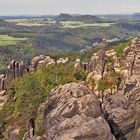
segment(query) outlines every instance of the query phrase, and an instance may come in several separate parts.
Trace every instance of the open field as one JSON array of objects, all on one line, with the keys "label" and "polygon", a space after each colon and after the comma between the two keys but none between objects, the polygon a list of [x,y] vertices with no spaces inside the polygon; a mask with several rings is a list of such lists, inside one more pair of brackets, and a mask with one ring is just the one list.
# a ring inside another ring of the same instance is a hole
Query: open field
[{"label": "open field", "polygon": [[25,22],[34,21],[42,21],[44,19],[42,18],[23,18],[19,19],[21,18],[18,18],[14,19],[6,19],[5,21],[13,23]]},{"label": "open field", "polygon": [[25,26],[29,27],[36,26],[46,26],[44,24],[34,23],[18,23],[15,25],[21,26]]},{"label": "open field", "polygon": [[108,27],[114,24],[115,23],[96,23],[88,24],[83,22],[75,21],[63,21],[59,22],[63,25],[63,28],[75,28],[88,27]]},{"label": "open field", "polygon": [[36,26],[42,26],[46,25],[43,23],[43,19],[41,18],[32,18],[28,19],[24,18],[26,19],[8,19],[5,21],[12,23],[14,23],[19,26],[25,26],[29,27]]},{"label": "open field", "polygon": [[61,23],[59,24],[61,24],[63,28],[75,28],[90,27],[108,27],[112,25],[113,24],[115,23],[105,23],[107,22],[101,23],[96,22],[94,23],[85,23],[81,21],[60,21],[56,22],[56,20],[52,18],[31,18],[29,19],[10,19],[5,21],[9,22],[14,23],[19,26],[26,26],[30,27],[35,26],[46,26],[51,24],[52,25]]},{"label": "open field", "polygon": [[0,35],[0,46],[13,45],[14,45],[22,41],[24,41],[28,39],[29,38],[15,38],[8,35]]}]

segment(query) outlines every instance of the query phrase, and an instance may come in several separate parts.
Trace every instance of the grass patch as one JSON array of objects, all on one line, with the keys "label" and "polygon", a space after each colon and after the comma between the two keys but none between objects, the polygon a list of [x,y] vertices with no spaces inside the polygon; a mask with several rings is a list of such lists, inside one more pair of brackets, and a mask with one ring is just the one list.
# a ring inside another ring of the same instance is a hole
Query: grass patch
[{"label": "grass patch", "polygon": [[113,48],[117,55],[117,57],[122,58],[124,49],[125,48],[128,46],[129,46],[130,42],[126,42],[128,43],[120,43],[120,44],[113,47]]},{"label": "grass patch", "polygon": [[22,41],[24,41],[28,39],[29,38],[18,38],[12,37],[8,35],[0,35],[0,46],[14,45]]},{"label": "grass patch", "polygon": [[45,24],[33,23],[18,23],[15,25],[21,26],[25,26],[29,27],[36,26],[45,26]]}]

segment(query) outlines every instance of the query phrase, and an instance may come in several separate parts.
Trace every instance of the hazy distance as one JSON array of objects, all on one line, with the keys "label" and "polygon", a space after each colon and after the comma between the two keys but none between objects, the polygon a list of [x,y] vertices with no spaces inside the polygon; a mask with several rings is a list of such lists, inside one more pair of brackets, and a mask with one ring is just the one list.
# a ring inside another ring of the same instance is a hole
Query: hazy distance
[{"label": "hazy distance", "polygon": [[129,14],[136,13],[140,12],[140,0],[0,0],[0,15],[57,15],[60,13],[80,14],[89,14],[93,15],[102,14]]}]

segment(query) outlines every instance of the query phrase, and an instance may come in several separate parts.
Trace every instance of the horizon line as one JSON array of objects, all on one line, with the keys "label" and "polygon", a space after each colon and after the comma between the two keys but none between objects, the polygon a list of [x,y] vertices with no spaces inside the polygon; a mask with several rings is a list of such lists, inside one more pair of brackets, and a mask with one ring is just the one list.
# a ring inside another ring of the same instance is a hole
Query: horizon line
[{"label": "horizon line", "polygon": [[74,13],[69,13],[61,12],[63,13],[55,14],[10,14],[12,15],[8,14],[4,15],[0,15],[1,17],[4,16],[2,17],[7,16],[60,16],[58,15],[63,14],[76,15],[88,15],[95,16],[98,15],[96,16],[101,15],[129,15],[140,14],[140,12],[126,13],[111,13],[113,14],[109,13],[105,13],[101,14],[102,13],[98,14],[82,14],[78,13],[72,14]]}]

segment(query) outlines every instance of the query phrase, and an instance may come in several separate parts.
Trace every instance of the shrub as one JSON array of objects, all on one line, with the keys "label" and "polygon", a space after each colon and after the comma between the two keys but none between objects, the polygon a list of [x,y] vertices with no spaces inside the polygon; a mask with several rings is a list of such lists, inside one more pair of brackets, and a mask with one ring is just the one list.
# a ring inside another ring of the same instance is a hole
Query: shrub
[{"label": "shrub", "polygon": [[100,80],[98,83],[98,91],[103,93],[105,91],[107,84],[105,80]]},{"label": "shrub", "polygon": [[121,43],[118,45],[113,47],[113,48],[117,55],[117,57],[122,58],[123,54],[123,52],[124,48],[128,46],[129,45],[129,41],[128,43]]},{"label": "shrub", "polygon": [[83,81],[86,79],[87,75],[86,73],[80,70],[78,70],[74,73],[74,77],[78,80]]}]

